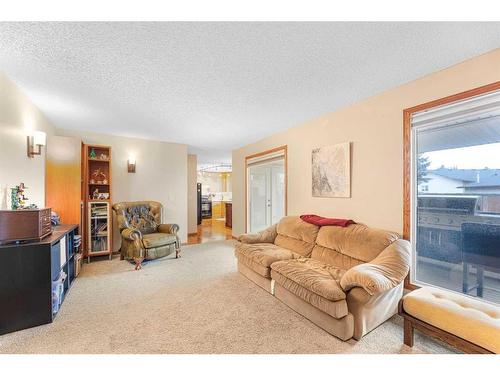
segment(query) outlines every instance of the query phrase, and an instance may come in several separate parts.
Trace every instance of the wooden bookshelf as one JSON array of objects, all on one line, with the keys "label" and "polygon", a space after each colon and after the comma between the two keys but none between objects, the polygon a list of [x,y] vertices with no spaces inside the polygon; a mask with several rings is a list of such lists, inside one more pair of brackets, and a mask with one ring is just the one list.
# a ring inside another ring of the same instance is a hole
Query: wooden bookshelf
[{"label": "wooden bookshelf", "polygon": [[112,203],[111,158],[111,147],[100,145],[89,145],[85,144],[83,147],[84,162],[83,185],[85,204],[86,207],[85,254],[89,263],[92,256],[108,256],[111,260],[112,252],[112,214],[111,207]]}]

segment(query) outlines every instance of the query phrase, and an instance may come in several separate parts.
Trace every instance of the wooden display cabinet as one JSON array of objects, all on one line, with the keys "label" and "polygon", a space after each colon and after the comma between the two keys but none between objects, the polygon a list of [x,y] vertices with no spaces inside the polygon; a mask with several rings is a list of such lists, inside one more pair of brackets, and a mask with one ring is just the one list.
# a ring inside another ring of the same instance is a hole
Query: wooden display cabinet
[{"label": "wooden display cabinet", "polygon": [[83,147],[84,163],[84,180],[83,187],[86,210],[85,247],[85,255],[90,263],[90,257],[108,255],[110,260],[112,255],[112,217],[111,206],[112,198],[111,194],[112,190],[111,172],[111,147],[99,145],[89,145],[85,144]]}]

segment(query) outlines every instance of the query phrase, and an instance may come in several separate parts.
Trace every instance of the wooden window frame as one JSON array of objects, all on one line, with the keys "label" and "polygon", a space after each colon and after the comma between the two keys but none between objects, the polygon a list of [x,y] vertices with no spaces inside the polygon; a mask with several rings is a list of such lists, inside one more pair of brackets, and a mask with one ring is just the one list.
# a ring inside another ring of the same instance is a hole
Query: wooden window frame
[{"label": "wooden window frame", "polygon": [[[494,91],[500,90],[500,80],[493,83],[435,100],[412,107],[403,110],[403,238],[410,241],[411,221],[411,155],[412,151],[411,146],[411,118],[412,114],[417,112],[462,100]],[[411,290],[417,289],[420,287],[411,283],[411,274],[412,270],[410,267],[410,271],[404,282],[404,288]],[[412,250],[412,257],[414,256]]]},{"label": "wooden window frame", "polygon": [[249,155],[245,157],[245,234],[248,229],[248,160],[258,157],[266,156],[266,155],[275,153],[283,150],[284,156],[284,162],[285,184],[285,217],[288,213],[288,166],[287,145],[283,145],[278,147],[257,153]]}]

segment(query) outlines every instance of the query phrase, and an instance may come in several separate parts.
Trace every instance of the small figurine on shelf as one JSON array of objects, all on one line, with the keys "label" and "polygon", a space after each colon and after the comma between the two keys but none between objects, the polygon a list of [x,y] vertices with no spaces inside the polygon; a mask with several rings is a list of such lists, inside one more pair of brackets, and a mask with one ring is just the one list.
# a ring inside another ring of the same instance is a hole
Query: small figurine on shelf
[{"label": "small figurine on shelf", "polygon": [[100,159],[103,160],[108,160],[108,156],[106,154],[102,153],[100,156]]},{"label": "small figurine on shelf", "polygon": [[107,184],[107,179],[106,174],[103,173],[100,168],[98,168],[92,173],[92,177],[90,181],[91,184]]},{"label": "small figurine on shelf", "polygon": [[34,208],[38,207],[34,204],[30,204],[29,206],[25,206],[28,199],[24,194],[27,187],[25,187],[24,183],[21,182],[17,187],[11,188],[11,207],[13,210],[30,208]]},{"label": "small figurine on shelf", "polygon": [[91,159],[95,159],[96,157],[96,153],[94,148],[92,148],[90,152],[89,156]]},{"label": "small figurine on shelf", "polygon": [[92,198],[94,199],[98,199],[99,197],[99,190],[96,188],[93,193]]}]

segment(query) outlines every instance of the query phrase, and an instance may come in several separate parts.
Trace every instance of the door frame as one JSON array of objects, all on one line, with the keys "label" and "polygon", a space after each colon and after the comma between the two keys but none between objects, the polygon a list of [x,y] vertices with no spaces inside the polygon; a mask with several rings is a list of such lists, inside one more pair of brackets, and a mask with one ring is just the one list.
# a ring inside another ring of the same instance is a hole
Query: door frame
[{"label": "door frame", "polygon": [[[412,114],[418,112],[465,99],[500,89],[500,81],[499,81],[445,97],[434,100],[409,108],[403,109],[403,213],[403,238],[410,241],[412,224],[411,220],[412,214],[411,210],[412,198],[412,153],[411,120]],[[404,288],[411,290],[418,289],[419,286],[411,283],[411,278],[412,266],[404,282]],[[412,248],[412,258],[414,256]]]},{"label": "door frame", "polygon": [[285,204],[284,211],[286,216],[288,212],[288,166],[287,145],[283,145],[278,147],[257,153],[249,155],[245,157],[245,234],[248,229],[248,161],[253,158],[260,157],[275,153],[283,150],[284,156],[284,163],[285,185]]}]

